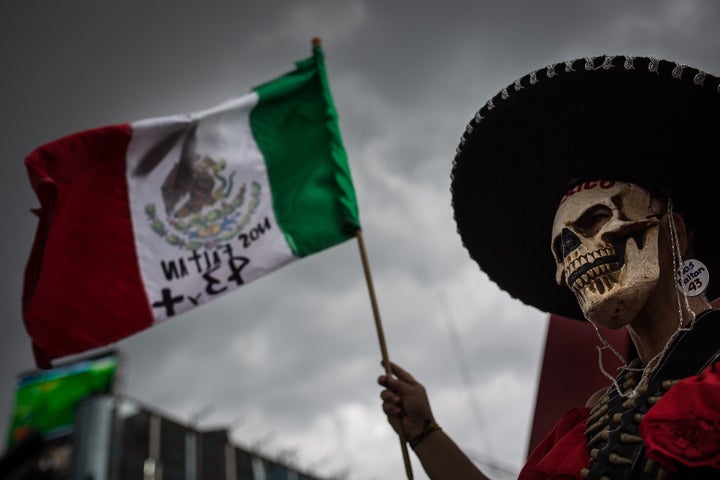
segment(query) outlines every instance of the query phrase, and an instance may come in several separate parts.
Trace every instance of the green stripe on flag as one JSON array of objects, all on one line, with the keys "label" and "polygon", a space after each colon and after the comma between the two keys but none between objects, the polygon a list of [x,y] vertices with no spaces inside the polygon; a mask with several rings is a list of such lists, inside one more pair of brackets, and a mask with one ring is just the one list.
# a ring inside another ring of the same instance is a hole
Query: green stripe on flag
[{"label": "green stripe on flag", "polygon": [[339,129],[337,115],[329,88],[321,45],[313,45],[313,57],[297,62],[294,71],[254,88],[259,96],[259,103],[250,114],[250,122],[254,137],[266,162],[276,217],[294,254],[303,257],[338,244],[352,237],[360,227],[356,198],[346,154]]}]

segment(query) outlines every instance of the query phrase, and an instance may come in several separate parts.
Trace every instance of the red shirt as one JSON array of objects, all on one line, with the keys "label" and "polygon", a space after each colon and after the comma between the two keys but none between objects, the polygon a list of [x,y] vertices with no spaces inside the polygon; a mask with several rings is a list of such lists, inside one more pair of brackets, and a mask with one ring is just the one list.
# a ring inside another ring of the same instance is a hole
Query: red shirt
[{"label": "red shirt", "polygon": [[[720,477],[720,361],[706,368],[700,375],[688,377],[671,388],[646,414],[639,427],[647,457],[654,460],[667,469],[674,472],[691,468],[709,468],[718,470]],[[560,418],[551,431],[532,452],[517,480],[582,480],[581,469],[588,468],[590,460],[585,435],[590,409],[583,407],[569,410]]]}]

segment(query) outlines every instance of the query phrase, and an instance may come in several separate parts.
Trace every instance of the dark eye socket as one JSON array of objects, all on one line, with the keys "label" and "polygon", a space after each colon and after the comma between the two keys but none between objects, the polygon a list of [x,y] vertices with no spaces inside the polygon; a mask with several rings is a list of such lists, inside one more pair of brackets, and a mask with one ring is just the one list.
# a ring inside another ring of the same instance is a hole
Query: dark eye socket
[{"label": "dark eye socket", "polygon": [[556,236],[552,244],[552,250],[556,260],[559,264],[561,262],[563,258],[562,249],[562,234]]},{"label": "dark eye socket", "polygon": [[574,224],[574,226],[578,232],[585,236],[591,236],[596,234],[600,229],[604,225],[612,218],[612,212],[609,207],[602,205],[596,205],[587,210]]}]

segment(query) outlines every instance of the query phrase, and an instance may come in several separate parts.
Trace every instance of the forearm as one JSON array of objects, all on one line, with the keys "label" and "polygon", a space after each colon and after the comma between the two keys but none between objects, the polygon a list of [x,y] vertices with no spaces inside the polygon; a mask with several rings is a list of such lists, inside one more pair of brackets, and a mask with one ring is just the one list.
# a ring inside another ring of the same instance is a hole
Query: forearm
[{"label": "forearm", "polygon": [[452,439],[440,429],[425,437],[413,450],[420,461],[427,475],[433,480],[455,480],[459,479],[468,480],[489,480],[459,448]]}]

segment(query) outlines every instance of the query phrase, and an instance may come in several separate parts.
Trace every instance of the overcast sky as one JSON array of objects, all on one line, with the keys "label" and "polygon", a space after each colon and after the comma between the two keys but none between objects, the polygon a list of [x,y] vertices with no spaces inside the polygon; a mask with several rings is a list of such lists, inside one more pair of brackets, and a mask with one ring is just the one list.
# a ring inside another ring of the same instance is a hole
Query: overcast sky
[{"label": "overcast sky", "polygon": [[[495,93],[529,71],[569,59],[604,54],[650,55],[678,61],[720,74],[720,3],[715,0],[544,0],[474,0],[216,1],[7,0],[0,2],[0,182],[0,207],[3,219],[0,360],[0,432],[6,432],[16,374],[35,368],[20,309],[23,272],[37,224],[29,210],[39,205],[27,179],[23,158],[38,145],[82,129],[209,108],[291,69],[294,61],[309,57],[311,37],[322,37],[328,73],[354,180],[368,255],[390,356],[427,385],[438,423],[475,458],[491,458],[518,471],[526,454],[547,321],[546,314],[522,305],[497,289],[470,260],[456,233],[450,206],[449,175],[453,154],[467,121]],[[232,440],[292,460],[299,468],[353,480],[406,478],[399,443],[382,414],[376,377],[382,372],[380,351],[357,243],[353,240],[293,263],[230,294],[115,344],[124,356],[118,391],[184,421],[199,413],[201,427],[233,424]],[[415,479],[427,478],[413,457]],[[504,235],[488,225],[488,235]]]}]

